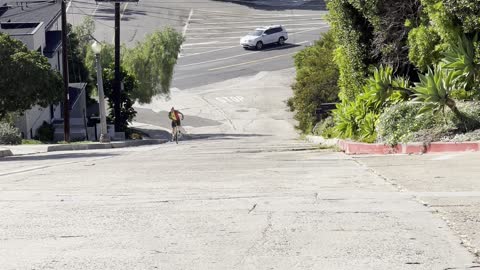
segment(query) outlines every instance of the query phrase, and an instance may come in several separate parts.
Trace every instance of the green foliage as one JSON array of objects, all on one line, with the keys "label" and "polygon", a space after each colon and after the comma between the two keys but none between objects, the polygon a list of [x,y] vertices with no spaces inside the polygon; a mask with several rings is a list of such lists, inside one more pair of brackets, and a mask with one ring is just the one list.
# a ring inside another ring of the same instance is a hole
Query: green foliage
[{"label": "green foliage", "polygon": [[297,127],[304,133],[310,133],[317,120],[315,113],[316,108],[323,103],[338,101],[338,95],[339,91],[338,84],[338,70],[333,60],[333,38],[331,33],[327,33],[314,46],[306,48],[295,55],[296,77],[296,81],[292,86],[295,95],[289,101],[289,107],[295,111],[295,118],[299,123]]},{"label": "green foliage", "polygon": [[[100,63],[102,67],[108,67],[114,63],[114,45],[105,43],[102,43],[102,49],[100,53]],[[86,48],[86,56],[85,63],[87,68],[92,76],[92,77],[96,79],[96,57],[93,51],[92,50],[90,45],[89,44]]]},{"label": "green foliage", "polygon": [[450,93],[455,89],[455,73],[438,65],[437,65],[433,71],[430,67],[426,75],[420,74],[420,82],[415,84],[414,90],[414,101],[422,103],[423,107],[419,111],[420,114],[427,111],[440,112],[444,112],[446,107],[449,107],[452,111],[456,108],[455,101],[450,97]]},{"label": "green foliage", "polygon": [[365,142],[373,142],[376,138],[376,126],[378,119],[384,108],[405,100],[408,96],[403,93],[409,90],[409,82],[405,78],[397,77],[393,78],[393,69],[390,67],[382,67],[375,70],[373,76],[369,78],[363,88],[363,93],[358,95],[353,101],[343,100],[334,111],[334,115],[336,124],[335,129],[339,136],[343,138],[359,139]]},{"label": "green foliage", "polygon": [[380,116],[376,129],[379,137],[379,141],[391,145],[395,145],[399,143],[403,143],[410,142],[414,137],[414,133],[421,130],[432,128],[440,123],[441,126],[442,121],[438,121],[432,112],[421,114],[419,116],[419,111],[422,107],[422,105],[418,103],[408,102],[402,102],[387,108],[385,110]]},{"label": "green foliage", "polygon": [[63,89],[63,85],[62,78],[58,72],[51,69],[51,67],[46,58],[36,51],[29,51],[24,44],[17,40],[13,39],[6,34],[0,33],[0,118],[5,117],[7,113],[14,112],[22,112],[29,109],[36,104],[45,107],[52,103],[56,103],[61,100]]},{"label": "green foliage", "polygon": [[336,136],[335,129],[335,122],[333,117],[329,116],[321,121],[314,127],[313,132],[316,136],[321,136],[328,139],[337,137]]},{"label": "green foliage", "polygon": [[339,68],[339,86],[341,91],[340,96],[343,99],[353,100],[357,93],[361,93],[364,78],[367,73],[367,65],[371,62],[368,58],[368,52],[372,35],[372,26],[358,8],[358,3],[353,4],[346,0],[332,0],[327,3],[329,11],[328,18],[335,38],[336,48],[334,55],[334,59]]},{"label": "green foliage", "polygon": [[446,113],[447,122],[457,130],[466,131],[470,131],[475,130],[480,128],[480,102],[476,101],[468,101],[464,102],[457,102],[458,111],[462,112],[460,116],[452,112]]},{"label": "green foliage", "polygon": [[54,141],[54,137],[55,129],[53,124],[50,124],[44,121],[41,126],[37,129],[37,135],[35,139],[40,141],[43,142],[50,142]]},{"label": "green foliage", "polygon": [[453,16],[459,21],[461,22],[462,28],[465,33],[473,33],[480,32],[480,0],[443,0],[445,7],[449,12]]},{"label": "green foliage", "polygon": [[21,144],[22,140],[19,130],[9,123],[1,122],[0,123],[0,144],[13,145]]},{"label": "green foliage", "polygon": [[449,49],[444,52],[444,57],[442,61],[445,64],[444,67],[453,71],[455,78],[459,83],[459,87],[467,90],[471,90],[475,87],[477,91],[480,90],[478,86],[480,75],[480,63],[476,61],[475,45],[478,41],[478,35],[475,35],[472,40],[463,34],[458,37],[457,43],[452,44]]},{"label": "green foliage", "polygon": [[412,63],[416,65],[416,67],[422,71],[426,71],[428,67],[433,65],[438,62],[441,57],[441,51],[439,46],[440,42],[440,37],[432,28],[422,25],[417,28],[411,30],[409,34],[408,43],[410,48],[409,53],[409,58]]},{"label": "green foliage", "polygon": [[136,47],[126,51],[124,59],[125,69],[136,78],[138,79],[138,87],[134,89],[131,95],[141,103],[149,103],[153,96],[161,94],[168,95],[170,92],[170,87],[174,69],[181,46],[184,40],[183,36],[172,28],[166,28],[165,30],[155,32],[147,36],[143,43],[137,43]]},{"label": "green foliage", "polygon": [[71,25],[68,25],[68,34],[67,38],[68,42],[68,56],[69,78],[69,82],[88,82],[90,79],[90,75],[85,63],[85,59],[84,48],[85,45],[81,43],[81,39],[78,35],[74,30]]},{"label": "green foliage", "polygon": [[42,144],[42,142],[37,140],[26,139],[22,139],[22,140],[21,144],[24,145],[37,145]]},{"label": "green foliage", "polygon": [[[447,111],[444,116],[439,114],[435,114],[431,111],[419,113],[423,105],[415,102],[403,102],[386,109],[380,117],[377,127],[380,142],[386,143],[392,145],[400,143],[415,142],[422,142],[427,143],[435,141],[457,141],[461,139],[468,140],[475,137],[475,132],[468,132],[463,135],[464,121],[451,111]],[[470,131],[480,128],[480,102],[458,102],[458,106],[467,119],[471,119]]]},{"label": "green foliage", "polygon": [[458,127],[464,131],[468,131],[474,129],[478,126],[480,126],[480,122],[474,118],[467,115],[458,109],[456,102],[452,97],[453,90],[457,90],[455,80],[456,73],[448,69],[443,68],[441,65],[437,65],[434,70],[430,69],[426,75],[420,75],[420,82],[415,84],[414,93],[414,101],[423,103],[422,109],[420,109],[419,114],[426,112],[433,111],[434,113],[441,112],[445,115],[445,108],[448,107],[462,125]]},{"label": "green foliage", "polygon": [[94,33],[96,28],[95,26],[95,22],[91,16],[85,16],[80,24],[75,26],[72,30],[73,30],[72,35],[73,33],[76,37],[78,41],[78,46],[81,50],[81,54],[84,58],[86,56],[88,48],[90,48],[93,39],[92,36]]},{"label": "green foliage", "polygon": [[[121,130],[128,130],[128,124],[132,122],[137,112],[133,109],[134,102],[134,98],[132,97],[132,93],[135,92],[138,87],[138,83],[134,76],[127,73],[122,67],[120,74],[120,78],[124,85],[124,89],[121,91],[120,100],[121,111],[120,120],[121,124],[122,122]],[[114,123],[115,116],[113,108],[114,108],[113,99],[114,101],[113,92],[113,88],[115,76],[114,69],[113,65],[109,68],[105,68],[103,73],[104,81],[104,89],[105,95],[108,99],[110,111],[108,119]]]}]

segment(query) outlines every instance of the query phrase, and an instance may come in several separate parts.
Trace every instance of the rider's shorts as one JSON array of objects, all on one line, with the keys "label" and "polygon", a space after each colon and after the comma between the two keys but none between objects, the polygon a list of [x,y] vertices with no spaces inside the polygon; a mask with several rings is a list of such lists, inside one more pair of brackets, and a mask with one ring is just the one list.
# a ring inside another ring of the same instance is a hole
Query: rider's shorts
[{"label": "rider's shorts", "polygon": [[181,124],[180,120],[174,120],[176,121],[172,121],[171,126],[172,124],[172,128],[179,126],[181,126]]}]

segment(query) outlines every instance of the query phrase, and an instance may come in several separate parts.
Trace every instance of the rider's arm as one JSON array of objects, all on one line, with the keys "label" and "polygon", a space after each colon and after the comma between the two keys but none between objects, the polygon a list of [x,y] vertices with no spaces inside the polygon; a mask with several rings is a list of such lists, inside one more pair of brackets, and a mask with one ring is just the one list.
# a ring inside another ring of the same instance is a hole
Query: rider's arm
[{"label": "rider's arm", "polygon": [[182,121],[184,118],[184,114],[180,112],[178,112],[182,117]]}]

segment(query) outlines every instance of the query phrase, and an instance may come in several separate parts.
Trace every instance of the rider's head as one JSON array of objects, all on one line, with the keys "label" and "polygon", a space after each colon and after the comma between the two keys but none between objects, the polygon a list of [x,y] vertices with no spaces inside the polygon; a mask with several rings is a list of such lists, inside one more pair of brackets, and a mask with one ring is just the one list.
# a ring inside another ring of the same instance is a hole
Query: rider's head
[{"label": "rider's head", "polygon": [[171,111],[174,111],[175,110],[173,106],[171,109]]}]

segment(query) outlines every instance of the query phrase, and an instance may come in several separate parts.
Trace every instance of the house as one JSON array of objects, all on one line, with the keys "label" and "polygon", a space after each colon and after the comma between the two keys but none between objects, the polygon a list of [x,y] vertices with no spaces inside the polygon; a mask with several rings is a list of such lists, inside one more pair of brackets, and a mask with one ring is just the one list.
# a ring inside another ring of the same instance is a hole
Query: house
[{"label": "house", "polygon": [[[0,32],[6,33],[12,37],[21,41],[31,50],[36,50],[44,55],[54,70],[63,71],[62,60],[61,19],[61,0],[31,1],[7,0],[0,0]],[[44,108],[36,106],[25,112],[17,119],[16,124],[25,139],[31,139],[35,137],[38,128],[42,125],[44,121],[48,123],[63,123],[63,104],[53,104],[48,107]],[[70,93],[77,93],[70,98],[70,103],[74,106],[69,109],[76,112],[84,112],[86,107],[85,88],[85,84],[76,84],[69,87]],[[75,113],[71,118],[72,127],[71,136],[72,139],[79,139],[85,137],[84,116],[80,113]],[[63,125],[56,124],[56,138],[58,133],[63,134],[59,129],[63,129]]]}]

